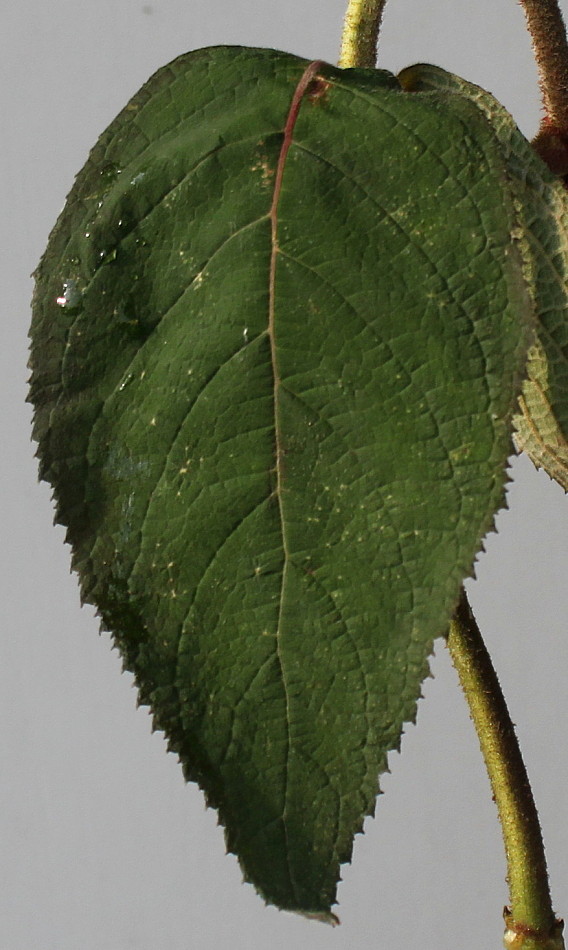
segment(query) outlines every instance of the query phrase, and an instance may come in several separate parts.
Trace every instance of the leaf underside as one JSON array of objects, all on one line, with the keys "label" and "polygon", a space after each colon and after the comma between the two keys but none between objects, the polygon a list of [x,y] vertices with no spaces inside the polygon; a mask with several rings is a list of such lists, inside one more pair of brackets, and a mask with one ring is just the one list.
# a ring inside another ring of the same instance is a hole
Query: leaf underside
[{"label": "leaf underside", "polygon": [[38,269],[32,330],[31,388],[42,477],[53,484],[59,521],[65,524],[85,599],[97,605],[160,728],[166,732],[188,779],[198,781],[226,827],[227,844],[267,902],[328,917],[340,871],[365,816],[372,813],[388,750],[398,748],[404,721],[412,721],[433,638],[445,632],[458,592],[502,500],[511,424],[533,314],[501,146],[478,106],[462,96],[409,94],[385,71],[340,70],[275,51],[219,47],[186,54],[155,74],[104,133],[79,174]]},{"label": "leaf underside", "polygon": [[399,77],[406,90],[465,96],[477,105],[489,119],[503,149],[511,187],[521,217],[523,254],[536,317],[535,338],[529,350],[526,375],[514,420],[516,446],[527,453],[537,468],[542,468],[567,491],[568,484],[568,193],[565,186],[546,166],[517,128],[511,116],[493,96],[473,84],[429,65],[417,65],[404,70]]}]

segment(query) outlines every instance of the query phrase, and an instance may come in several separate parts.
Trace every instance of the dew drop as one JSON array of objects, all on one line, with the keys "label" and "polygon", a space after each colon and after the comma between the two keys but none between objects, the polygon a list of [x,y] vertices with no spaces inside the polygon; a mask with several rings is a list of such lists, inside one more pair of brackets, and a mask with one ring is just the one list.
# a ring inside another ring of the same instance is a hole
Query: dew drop
[{"label": "dew drop", "polygon": [[83,294],[77,279],[69,278],[63,281],[63,285],[61,293],[56,299],[57,305],[68,310],[76,310],[81,306]]},{"label": "dew drop", "polygon": [[122,392],[126,389],[129,384],[133,381],[134,375],[131,373],[124,378],[118,387],[118,391]]},{"label": "dew drop", "polygon": [[117,256],[117,251],[115,247],[111,251],[101,250],[98,255],[100,263],[105,265],[110,263],[115,260]]}]

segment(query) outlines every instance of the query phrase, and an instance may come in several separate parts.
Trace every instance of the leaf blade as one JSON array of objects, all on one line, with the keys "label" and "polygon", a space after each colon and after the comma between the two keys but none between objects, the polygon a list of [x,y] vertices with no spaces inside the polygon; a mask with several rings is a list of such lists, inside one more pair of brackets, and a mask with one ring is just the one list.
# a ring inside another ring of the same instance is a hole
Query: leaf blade
[{"label": "leaf blade", "polygon": [[512,117],[493,96],[471,83],[432,66],[418,65],[405,69],[399,78],[408,90],[434,90],[467,97],[476,103],[488,118],[502,145],[508,166],[512,186],[517,196],[523,234],[525,263],[536,316],[535,338],[529,352],[518,412],[514,419],[517,451],[525,451],[537,469],[543,467],[548,475],[568,491],[568,302],[566,294],[568,279],[568,197],[565,186],[546,166],[518,129]]},{"label": "leaf blade", "polygon": [[[32,357],[36,428],[43,473],[54,485],[86,597],[96,603],[137,677],[141,695],[182,760],[187,778],[199,781],[226,826],[228,845],[265,898],[287,908],[328,916],[341,863],[350,858],[353,837],[372,810],[387,751],[398,747],[403,722],[413,719],[432,639],[444,632],[461,584],[502,499],[511,413],[525,351],[530,309],[521,261],[510,241],[516,217],[506,189],[500,148],[474,105],[460,99],[449,116],[444,103],[405,95],[390,74],[320,67],[316,84],[294,99],[308,64],[285,54],[219,48],[182,57],[153,78],[102,137],[73,191],[38,271]],[[298,104],[283,162],[287,118]],[[464,127],[474,131],[464,150]]]}]

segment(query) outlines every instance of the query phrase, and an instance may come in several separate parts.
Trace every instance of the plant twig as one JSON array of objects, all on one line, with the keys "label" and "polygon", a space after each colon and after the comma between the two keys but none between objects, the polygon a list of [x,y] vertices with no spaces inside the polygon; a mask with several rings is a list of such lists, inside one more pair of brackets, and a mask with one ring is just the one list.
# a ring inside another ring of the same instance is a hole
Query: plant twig
[{"label": "plant twig", "polygon": [[521,0],[530,33],[539,74],[539,80],[545,110],[548,121],[557,128],[568,132],[568,45],[564,22],[557,0]]},{"label": "plant twig", "polygon": [[524,11],[538,69],[540,87],[543,99],[544,115],[539,131],[532,144],[540,156],[556,175],[564,177],[568,174],[568,44],[564,22],[557,0],[520,0]]},{"label": "plant twig", "polygon": [[510,950],[563,950],[562,922],[555,919],[551,903],[545,855],[539,821],[530,785],[508,709],[489,655],[463,589],[460,601],[450,627],[448,646],[462,686],[478,736],[502,826],[507,862],[511,905],[505,912],[506,927],[505,944]]},{"label": "plant twig", "polygon": [[382,16],[386,0],[349,0],[344,22],[340,54],[338,65],[342,68],[359,67],[374,68],[376,64],[378,37]]}]

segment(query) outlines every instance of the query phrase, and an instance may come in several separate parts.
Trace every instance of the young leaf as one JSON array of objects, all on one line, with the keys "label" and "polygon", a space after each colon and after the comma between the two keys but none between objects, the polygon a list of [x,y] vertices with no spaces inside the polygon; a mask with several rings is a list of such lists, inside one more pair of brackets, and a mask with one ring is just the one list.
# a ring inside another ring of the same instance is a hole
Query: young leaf
[{"label": "young leaf", "polygon": [[433,66],[417,65],[404,70],[398,78],[408,91],[443,93],[468,97],[485,113],[499,139],[507,162],[509,178],[522,221],[524,252],[537,321],[535,339],[529,351],[525,378],[519,400],[519,410],[514,418],[516,446],[527,453],[537,468],[543,467],[564,489],[568,490],[568,295],[568,194],[562,181],[553,175],[519,131],[510,115],[493,96],[476,86]]},{"label": "young leaf", "polygon": [[32,332],[32,388],[42,476],[54,485],[58,519],[66,525],[84,597],[98,606],[104,625],[112,630],[158,727],[165,730],[188,778],[199,782],[226,828],[228,846],[264,897],[282,907],[329,917],[340,869],[367,814],[373,813],[379,773],[415,710],[433,638],[445,632],[460,589],[502,500],[511,424],[533,316],[519,244],[520,225],[501,144],[479,107],[464,96],[406,94],[392,74],[369,70],[340,70],[270,50],[215,48],[184,55],[156,74],[104,133],[81,170],[38,269]]}]

